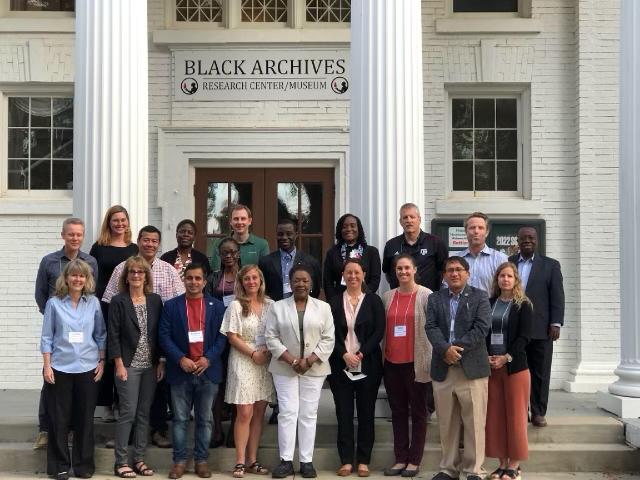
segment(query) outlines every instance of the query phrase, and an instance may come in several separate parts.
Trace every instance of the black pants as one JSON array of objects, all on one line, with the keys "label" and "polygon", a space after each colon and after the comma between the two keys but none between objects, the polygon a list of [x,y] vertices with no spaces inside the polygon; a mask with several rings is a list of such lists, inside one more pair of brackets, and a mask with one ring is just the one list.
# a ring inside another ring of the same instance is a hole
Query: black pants
[{"label": "black pants", "polygon": [[[381,381],[381,375],[371,375],[361,380],[355,381],[350,381],[344,373],[340,373],[329,375],[329,382],[335,402],[338,431],[337,447],[342,464],[354,464],[354,450],[356,463],[371,464],[371,453],[375,438],[375,408],[379,385]],[[357,439],[357,449],[354,440],[354,398],[357,409],[358,424]]]},{"label": "black pants", "polygon": [[50,419],[47,410],[46,390],[47,392],[46,382],[44,382],[41,391],[38,408],[39,432],[50,432]]},{"label": "black pants", "polygon": [[[83,373],[71,374],[54,370],[55,384],[46,384],[46,399],[51,423],[50,427],[47,454],[47,474],[52,475],[70,470],[71,464],[75,475],[91,475],[95,472],[94,453],[94,441],[93,418],[97,397],[97,385],[94,381],[95,374],[93,370]],[[73,421],[74,433],[72,451],[72,465],[69,453],[68,442],[69,425]]]},{"label": "black pants", "polygon": [[167,410],[170,400],[170,392],[169,385],[164,378],[162,381],[157,383],[152,405],[151,406],[149,422],[150,428],[152,434],[156,432],[166,433],[168,431],[167,416]]},{"label": "black pants", "polygon": [[[103,376],[98,384],[98,389],[97,406],[108,407],[118,403],[117,392],[115,386],[114,380],[115,366],[112,360],[105,361]],[[102,314],[105,322],[105,326],[108,331],[108,310],[109,304],[104,302],[100,302]],[[107,359],[109,358],[108,345],[105,354]]]},{"label": "black pants", "polygon": [[553,341],[549,339],[532,339],[526,348],[527,360],[531,376],[531,384],[530,407],[532,416],[545,416],[547,411],[553,350]]}]

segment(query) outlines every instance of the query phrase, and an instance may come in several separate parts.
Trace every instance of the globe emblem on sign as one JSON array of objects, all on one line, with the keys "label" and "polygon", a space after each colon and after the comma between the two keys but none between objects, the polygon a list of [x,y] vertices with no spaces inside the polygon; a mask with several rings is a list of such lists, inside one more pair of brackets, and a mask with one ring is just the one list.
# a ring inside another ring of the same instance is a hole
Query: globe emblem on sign
[{"label": "globe emblem on sign", "polygon": [[198,83],[194,78],[188,77],[181,82],[181,91],[187,95],[193,95],[198,89]]},{"label": "globe emblem on sign", "polygon": [[344,77],[339,76],[333,79],[331,83],[331,87],[334,92],[338,94],[343,94],[348,90],[349,86],[348,80]]}]

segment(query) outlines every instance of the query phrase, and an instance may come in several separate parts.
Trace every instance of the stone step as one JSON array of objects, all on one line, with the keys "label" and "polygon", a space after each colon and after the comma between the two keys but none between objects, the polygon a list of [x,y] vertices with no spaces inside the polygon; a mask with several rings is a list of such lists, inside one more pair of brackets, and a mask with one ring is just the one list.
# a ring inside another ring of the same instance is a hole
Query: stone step
[{"label": "stone step", "polygon": [[[522,463],[522,467],[525,472],[640,472],[640,456],[636,450],[625,445],[569,443],[539,443],[530,446],[530,459]],[[39,473],[45,471],[46,451],[32,451],[32,445],[28,443],[2,443],[0,447],[0,472],[28,471]],[[233,449],[219,448],[210,451],[210,467],[217,472],[229,472],[235,463],[235,453]],[[316,447],[314,454],[314,465],[320,470],[333,471],[340,465],[335,447]],[[146,461],[160,472],[161,479],[168,470],[171,463],[171,449],[148,448]],[[391,445],[376,445],[372,456],[371,469],[378,471],[393,463],[393,450]],[[107,474],[113,471],[113,449],[96,448],[96,461],[97,473]],[[436,470],[440,459],[440,448],[430,443],[425,449],[425,454],[422,463],[424,470]],[[259,450],[259,459],[270,468],[278,463],[278,453],[276,447],[264,447]],[[495,459],[488,459],[484,466],[490,471],[496,467]]]},{"label": "stone step", "polygon": [[[530,443],[534,444],[539,443],[615,443],[624,444],[624,425],[616,419],[610,417],[580,416],[565,416],[563,417],[550,417],[548,426],[544,428],[538,428],[530,425],[528,430]],[[38,431],[32,422],[21,421],[6,421],[1,424],[0,433],[0,443],[9,442],[33,442]],[[337,435],[337,427],[335,423],[318,423],[316,437],[316,446],[335,446]],[[387,444],[393,442],[392,426],[390,420],[376,419],[376,443]],[[95,425],[96,442],[100,444],[114,436],[115,423],[106,423],[96,420]],[[277,427],[273,425],[265,425],[263,436],[261,444],[265,446],[277,446]],[[433,420],[427,427],[427,442],[436,444],[440,442],[437,420]],[[227,433],[229,426],[229,422],[223,422],[224,428]]]}]

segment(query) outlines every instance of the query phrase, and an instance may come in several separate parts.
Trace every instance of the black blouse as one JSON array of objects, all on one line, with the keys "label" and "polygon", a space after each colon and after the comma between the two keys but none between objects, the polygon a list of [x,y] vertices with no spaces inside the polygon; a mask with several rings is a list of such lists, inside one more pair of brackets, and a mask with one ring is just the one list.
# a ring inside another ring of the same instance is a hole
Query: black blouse
[{"label": "black blouse", "polygon": [[124,247],[120,247],[108,245],[100,245],[94,243],[89,253],[95,258],[98,264],[98,277],[96,280],[96,296],[101,299],[108,283],[116,266],[132,256],[137,255],[139,250],[137,245],[132,243]]},{"label": "black blouse", "polygon": [[[342,284],[342,273],[344,261],[341,251],[341,245],[337,244],[327,251],[324,263],[323,284],[327,302],[340,295],[346,290],[346,286]],[[365,283],[370,293],[375,293],[379,286],[381,275],[381,264],[379,252],[377,248],[367,244],[363,249],[362,256],[360,260],[365,270]],[[347,251],[346,259],[351,254]]]}]

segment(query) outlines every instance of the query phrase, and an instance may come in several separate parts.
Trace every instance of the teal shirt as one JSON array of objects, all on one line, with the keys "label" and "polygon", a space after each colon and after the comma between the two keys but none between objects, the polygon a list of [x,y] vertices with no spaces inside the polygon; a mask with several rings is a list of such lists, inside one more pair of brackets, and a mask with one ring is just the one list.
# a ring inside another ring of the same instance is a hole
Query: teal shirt
[{"label": "teal shirt", "polygon": [[[266,240],[251,233],[250,234],[246,242],[240,245],[240,261],[242,266],[253,264],[257,265],[260,258],[269,254],[270,253],[269,246]],[[218,246],[222,238],[216,238],[214,241],[209,243],[207,254],[211,265],[212,271],[217,271],[221,269],[220,259],[218,251]]]}]

